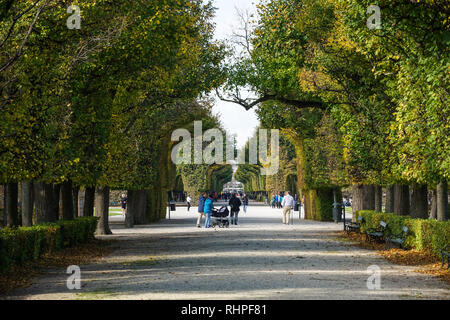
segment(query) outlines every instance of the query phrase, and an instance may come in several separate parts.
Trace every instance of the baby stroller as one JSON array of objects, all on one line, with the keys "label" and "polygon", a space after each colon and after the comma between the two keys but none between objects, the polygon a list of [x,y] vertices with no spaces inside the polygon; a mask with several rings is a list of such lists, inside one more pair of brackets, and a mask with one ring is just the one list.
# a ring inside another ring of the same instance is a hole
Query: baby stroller
[{"label": "baby stroller", "polygon": [[223,206],[219,209],[212,209],[211,218],[211,227],[219,226],[219,228],[224,228],[224,227],[228,228],[230,224],[228,216],[229,216],[229,211],[227,207],[228,206]]}]

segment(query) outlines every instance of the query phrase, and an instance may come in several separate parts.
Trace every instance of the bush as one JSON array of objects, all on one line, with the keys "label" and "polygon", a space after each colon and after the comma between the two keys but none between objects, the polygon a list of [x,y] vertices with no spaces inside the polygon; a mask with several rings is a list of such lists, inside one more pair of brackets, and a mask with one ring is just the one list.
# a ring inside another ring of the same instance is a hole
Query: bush
[{"label": "bush", "polygon": [[[308,194],[305,196],[306,204],[306,219],[309,219],[319,221],[333,221],[333,205],[334,200],[332,188],[320,188],[322,189],[307,190],[304,192]],[[340,189],[337,194],[337,199],[342,198]]]},{"label": "bush", "polygon": [[63,248],[72,247],[82,243],[85,243],[93,239],[98,219],[97,217],[82,217],[69,221],[59,221],[55,223],[47,223],[30,227],[6,228],[0,230],[0,270],[4,270],[13,264],[22,264],[27,261],[32,261],[36,260],[44,254],[51,253]]},{"label": "bush", "polygon": [[385,221],[388,225],[389,229],[392,233],[401,233],[403,225],[409,227],[409,233],[406,239],[405,246],[407,248],[414,248],[423,251],[428,251],[440,258],[440,250],[447,245],[450,245],[450,221],[443,222],[429,219],[418,219],[405,216],[399,216],[392,213],[382,213],[364,210],[356,212],[356,218],[359,216],[363,216],[364,220],[361,230],[363,232],[369,228],[374,228],[378,227],[381,220]]}]

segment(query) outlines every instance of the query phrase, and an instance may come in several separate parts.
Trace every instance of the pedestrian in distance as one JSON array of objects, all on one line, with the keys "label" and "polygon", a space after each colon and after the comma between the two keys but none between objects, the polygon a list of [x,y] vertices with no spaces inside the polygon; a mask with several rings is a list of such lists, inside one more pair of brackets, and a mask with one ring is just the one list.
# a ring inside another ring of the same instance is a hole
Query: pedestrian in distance
[{"label": "pedestrian in distance", "polygon": [[243,208],[244,213],[247,213],[247,208],[249,200],[247,194],[246,196],[245,192],[242,198],[242,202]]},{"label": "pedestrian in distance", "polygon": [[291,196],[289,191],[287,191],[285,192],[285,196],[283,199],[281,204],[283,208],[283,212],[282,223],[288,225],[290,222],[290,217],[292,210],[294,207],[294,198]]},{"label": "pedestrian in distance", "polygon": [[191,203],[192,200],[190,196],[188,195],[186,200],[187,202],[187,209],[188,213],[190,211]]},{"label": "pedestrian in distance", "polygon": [[122,211],[122,216],[125,216],[126,212],[127,204],[127,196],[124,194],[122,194],[120,199]]},{"label": "pedestrian in distance", "polygon": [[206,200],[204,206],[204,213],[206,216],[204,228],[210,228],[210,220],[212,212],[212,210],[214,207],[213,201],[215,196],[212,192]]},{"label": "pedestrian in distance", "polygon": [[271,202],[270,201],[270,205],[273,209],[274,207],[275,209],[276,201],[275,195],[272,195]]},{"label": "pedestrian in distance", "polygon": [[231,220],[231,224],[237,225],[238,223],[238,215],[240,210],[240,206],[242,205],[241,199],[237,198],[235,194],[233,194],[229,202],[229,204],[231,208],[231,215],[230,213]]},{"label": "pedestrian in distance", "polygon": [[204,211],[204,207],[207,195],[205,192],[201,194],[198,204],[198,212],[197,227],[200,228],[201,226],[201,220],[204,215],[205,217]]}]

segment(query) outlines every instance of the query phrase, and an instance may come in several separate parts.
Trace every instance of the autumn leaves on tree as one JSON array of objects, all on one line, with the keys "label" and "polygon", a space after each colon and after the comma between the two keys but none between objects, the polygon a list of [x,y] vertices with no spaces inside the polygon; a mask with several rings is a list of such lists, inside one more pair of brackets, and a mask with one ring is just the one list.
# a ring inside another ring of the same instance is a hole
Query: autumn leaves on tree
[{"label": "autumn leaves on tree", "polygon": [[[164,216],[168,192],[181,182],[194,193],[216,187],[231,176],[230,166],[176,166],[170,161],[172,131],[178,128],[190,129],[194,120],[204,120],[205,128],[220,127],[218,119],[212,115],[211,104],[204,95],[216,91],[222,99],[256,110],[263,128],[282,129],[281,160],[283,164],[277,178],[261,178],[257,165],[242,165],[235,176],[255,191],[294,187],[305,195],[307,218],[329,219],[334,195],[344,187],[353,187],[354,209],[381,209],[382,186],[386,191],[385,211],[428,218],[427,194],[432,191],[432,217],[442,220],[448,219],[447,184],[450,173],[449,34],[449,3],[441,0],[409,1],[380,0],[377,4],[381,14],[380,28],[368,28],[370,0],[263,0],[258,5],[258,17],[243,17],[242,34],[236,34],[241,49],[230,48],[213,40],[213,4],[187,0],[116,1],[111,0],[77,1],[41,0],[30,1],[7,0],[0,3],[0,182],[5,185],[7,222],[10,227],[73,218],[78,212],[76,197],[80,189],[85,191],[84,215],[102,216],[97,233],[109,233],[107,198],[110,189],[130,190],[130,214],[136,214],[127,224],[152,222]],[[68,28],[67,19],[77,11],[67,11],[72,5],[80,8],[80,28]],[[255,94],[253,99],[242,97],[244,90]],[[21,201],[20,214],[16,204]]]}]

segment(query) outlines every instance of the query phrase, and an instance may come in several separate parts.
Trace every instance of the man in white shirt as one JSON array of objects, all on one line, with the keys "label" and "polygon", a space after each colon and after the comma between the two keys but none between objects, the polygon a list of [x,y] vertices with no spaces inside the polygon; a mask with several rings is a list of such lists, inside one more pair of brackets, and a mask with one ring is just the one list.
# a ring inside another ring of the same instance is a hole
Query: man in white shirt
[{"label": "man in white shirt", "polygon": [[190,196],[187,196],[187,211],[189,212],[190,211],[191,203],[192,200]]},{"label": "man in white shirt", "polygon": [[283,224],[289,224],[290,220],[290,216],[291,212],[294,207],[294,198],[291,196],[289,191],[285,191],[285,196],[282,201],[283,213],[283,218],[282,216]]}]

